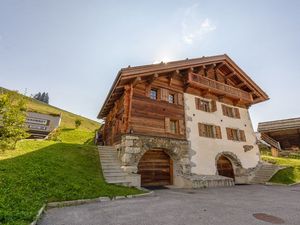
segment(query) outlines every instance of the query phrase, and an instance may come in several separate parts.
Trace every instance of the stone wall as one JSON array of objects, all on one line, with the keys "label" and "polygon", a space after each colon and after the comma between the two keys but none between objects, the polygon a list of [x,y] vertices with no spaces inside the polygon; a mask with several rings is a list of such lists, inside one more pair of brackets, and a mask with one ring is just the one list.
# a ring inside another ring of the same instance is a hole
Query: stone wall
[{"label": "stone wall", "polygon": [[121,139],[121,143],[115,146],[117,149],[119,158],[122,164],[122,168],[127,172],[132,173],[137,173],[138,168],[137,168],[139,161],[145,152],[149,150],[162,149],[168,154],[173,161],[174,165],[174,176],[190,174],[191,169],[190,164],[189,145],[188,141],[177,139],[158,137],[147,136],[139,135],[134,135],[123,135]]}]

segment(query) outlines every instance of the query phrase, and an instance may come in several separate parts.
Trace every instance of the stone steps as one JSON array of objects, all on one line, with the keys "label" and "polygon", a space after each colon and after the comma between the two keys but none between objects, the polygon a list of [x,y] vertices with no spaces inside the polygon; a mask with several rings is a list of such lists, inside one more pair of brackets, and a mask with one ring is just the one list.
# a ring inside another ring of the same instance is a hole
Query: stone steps
[{"label": "stone steps", "polygon": [[282,168],[276,165],[264,164],[263,164],[258,167],[258,168],[254,173],[254,177],[252,178],[251,183],[256,183],[263,184],[269,181],[275,173],[281,169],[283,169]]},{"label": "stone steps", "polygon": [[108,146],[100,146],[98,147],[100,159],[103,175],[107,183],[128,186],[130,185],[130,183],[127,179],[128,174],[124,172],[121,168],[121,166],[119,161],[117,157],[117,152],[114,147]]}]

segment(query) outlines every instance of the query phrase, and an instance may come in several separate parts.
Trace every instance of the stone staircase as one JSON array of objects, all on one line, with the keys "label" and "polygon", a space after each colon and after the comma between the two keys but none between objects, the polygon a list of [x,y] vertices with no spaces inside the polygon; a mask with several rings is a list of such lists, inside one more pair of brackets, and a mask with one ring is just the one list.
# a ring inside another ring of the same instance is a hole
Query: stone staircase
[{"label": "stone staircase", "polygon": [[112,146],[98,146],[99,153],[102,169],[103,175],[107,183],[114,184],[116,184],[126,186],[131,186],[130,183],[131,183],[129,179],[128,178],[129,174],[125,173],[121,168],[121,165],[118,159],[116,149]]},{"label": "stone staircase", "polygon": [[275,173],[284,168],[276,165],[263,163],[264,164],[260,164],[254,172],[254,175],[250,182],[250,183],[263,184],[269,181]]},{"label": "stone staircase", "polygon": [[235,185],[234,180],[231,178],[226,177],[218,175],[201,175],[193,174],[187,177],[186,178],[192,182],[192,188],[203,188],[222,187],[230,187]]}]

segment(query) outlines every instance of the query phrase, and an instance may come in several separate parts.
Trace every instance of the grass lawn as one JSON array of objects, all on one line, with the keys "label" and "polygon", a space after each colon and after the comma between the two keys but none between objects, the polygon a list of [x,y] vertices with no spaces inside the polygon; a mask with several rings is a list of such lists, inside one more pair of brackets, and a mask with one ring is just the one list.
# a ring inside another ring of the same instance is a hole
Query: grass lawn
[{"label": "grass lawn", "polygon": [[265,156],[262,156],[262,159],[271,163],[274,163],[278,165],[287,166],[288,168],[279,171],[271,178],[270,182],[286,184],[291,184],[296,182],[300,182],[300,159],[294,159],[278,157],[267,156],[263,155]]},{"label": "grass lawn", "polygon": [[101,196],[106,196],[127,195],[141,193],[138,189],[106,184],[101,174],[98,153],[95,146],[88,144],[83,144],[92,137],[83,132],[80,137],[80,130],[70,130],[66,129],[61,132],[60,137],[64,142],[24,140],[18,143],[16,150],[0,152],[0,225],[22,225],[29,224],[34,218],[38,210],[45,202],[93,198]]}]

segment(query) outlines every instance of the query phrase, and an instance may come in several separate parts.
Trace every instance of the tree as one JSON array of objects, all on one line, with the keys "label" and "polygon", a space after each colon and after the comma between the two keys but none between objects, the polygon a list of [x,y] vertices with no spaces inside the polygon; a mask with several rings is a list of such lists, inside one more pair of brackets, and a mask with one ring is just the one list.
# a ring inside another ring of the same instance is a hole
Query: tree
[{"label": "tree", "polygon": [[82,121],[80,119],[76,119],[75,121],[75,125],[76,129],[81,125]]},{"label": "tree", "polygon": [[49,96],[47,92],[45,95],[45,97],[44,102],[48,104],[49,104]]},{"label": "tree", "polygon": [[8,93],[0,95],[0,149],[15,149],[17,141],[27,137],[26,129],[25,125],[26,115],[26,111],[25,100],[16,92],[8,92]]},{"label": "tree", "polygon": [[33,98],[42,102],[49,104],[49,94],[45,92],[41,93],[42,92],[39,92],[33,96]]}]

